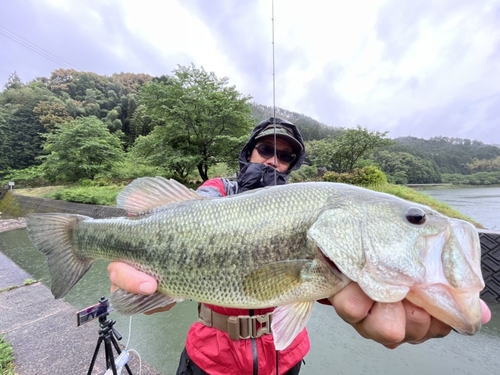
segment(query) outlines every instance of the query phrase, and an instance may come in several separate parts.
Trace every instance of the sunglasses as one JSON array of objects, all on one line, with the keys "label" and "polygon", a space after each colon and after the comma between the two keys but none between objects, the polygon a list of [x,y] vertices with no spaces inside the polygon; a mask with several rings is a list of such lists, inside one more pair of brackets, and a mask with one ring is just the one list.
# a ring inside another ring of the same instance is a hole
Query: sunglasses
[{"label": "sunglasses", "polygon": [[[255,148],[258,152],[261,157],[268,159],[275,156],[275,148],[271,145],[260,143],[255,146]],[[279,161],[286,163],[291,163],[296,159],[296,154],[289,151],[284,151],[276,150],[276,155]]]}]

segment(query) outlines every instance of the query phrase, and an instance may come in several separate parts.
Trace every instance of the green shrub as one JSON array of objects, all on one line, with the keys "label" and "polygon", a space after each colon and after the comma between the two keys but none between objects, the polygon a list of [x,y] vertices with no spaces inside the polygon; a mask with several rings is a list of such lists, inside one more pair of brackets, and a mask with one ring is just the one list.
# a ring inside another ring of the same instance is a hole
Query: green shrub
[{"label": "green shrub", "polygon": [[[128,153],[125,162],[119,164],[109,173],[109,177],[114,179],[125,180],[130,180],[141,177],[148,176],[157,176],[159,175],[164,176],[165,172],[164,168],[159,167],[144,163],[140,161],[134,160]],[[97,176],[99,180],[101,176]]]},{"label": "green shrub", "polygon": [[94,181],[93,181],[89,179],[82,179],[78,181],[78,182],[81,187],[89,187],[94,186]]},{"label": "green shrub", "polygon": [[291,172],[290,177],[290,182],[301,182],[314,181],[318,181],[318,168],[314,166],[304,165],[296,171]]},{"label": "green shrub", "polygon": [[113,186],[97,186],[81,187],[61,189],[53,193],[51,198],[61,200],[72,202],[99,205],[116,205],[116,198],[118,194],[124,187],[115,185]]},{"label": "green shrub", "polygon": [[377,168],[373,166],[367,166],[360,169],[356,169],[351,173],[344,173],[328,172],[323,175],[323,181],[333,182],[344,183],[362,186],[383,184],[387,184],[387,178],[384,172]]},{"label": "green shrub", "polygon": [[1,334],[0,337],[0,374],[5,375],[14,375],[14,360],[13,351],[11,346],[5,339]]},{"label": "green shrub", "polygon": [[500,184],[500,171],[494,171],[492,172],[478,172],[470,175],[454,174],[442,174],[442,181],[445,183],[450,183],[458,185],[493,185]]},{"label": "green shrub", "polygon": [[15,182],[15,188],[23,188],[44,186],[48,183],[43,177],[43,173],[40,166],[31,166],[31,167],[19,170],[12,170],[7,173],[0,182],[0,186],[8,184],[11,181]]}]

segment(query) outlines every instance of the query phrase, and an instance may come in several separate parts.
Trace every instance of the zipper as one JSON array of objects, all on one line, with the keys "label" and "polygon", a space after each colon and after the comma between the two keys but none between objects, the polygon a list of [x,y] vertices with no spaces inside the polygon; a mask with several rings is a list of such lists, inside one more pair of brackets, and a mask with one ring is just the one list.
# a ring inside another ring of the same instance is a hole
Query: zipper
[{"label": "zipper", "polygon": [[[258,354],[257,350],[256,339],[255,338],[251,338],[252,355],[253,359],[253,375],[258,375]],[[254,316],[254,310],[252,309],[250,310],[249,311],[249,316]]]}]

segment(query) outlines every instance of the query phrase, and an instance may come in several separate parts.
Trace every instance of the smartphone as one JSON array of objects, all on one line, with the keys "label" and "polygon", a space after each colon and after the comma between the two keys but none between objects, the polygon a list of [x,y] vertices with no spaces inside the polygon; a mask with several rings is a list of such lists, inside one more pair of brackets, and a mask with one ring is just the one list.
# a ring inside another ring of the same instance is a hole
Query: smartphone
[{"label": "smartphone", "polygon": [[101,301],[97,304],[88,307],[77,312],[77,326],[80,326],[102,316],[110,313],[113,309],[109,301],[105,298],[101,298]]}]

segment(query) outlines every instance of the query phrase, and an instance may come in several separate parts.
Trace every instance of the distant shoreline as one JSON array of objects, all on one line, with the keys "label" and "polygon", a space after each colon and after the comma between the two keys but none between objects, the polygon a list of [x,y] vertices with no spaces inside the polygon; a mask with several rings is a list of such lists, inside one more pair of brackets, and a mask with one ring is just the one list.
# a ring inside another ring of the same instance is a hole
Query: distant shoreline
[{"label": "distant shoreline", "polygon": [[481,188],[496,187],[500,187],[500,185],[498,184],[486,185],[476,185],[462,184],[456,185],[458,184],[444,183],[433,183],[429,184],[406,184],[403,186],[417,190],[434,189],[448,189],[471,188]]}]

